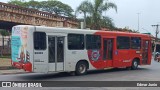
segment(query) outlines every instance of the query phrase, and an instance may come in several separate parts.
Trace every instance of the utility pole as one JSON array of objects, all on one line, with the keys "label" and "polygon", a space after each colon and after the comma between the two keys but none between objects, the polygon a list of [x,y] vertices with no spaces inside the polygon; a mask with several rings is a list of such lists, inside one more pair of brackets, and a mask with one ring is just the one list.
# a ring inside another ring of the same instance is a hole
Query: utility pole
[{"label": "utility pole", "polygon": [[159,32],[159,27],[160,25],[156,24],[158,25],[151,25],[152,27],[156,27],[156,31],[155,34],[156,32],[156,37],[155,41],[157,42],[158,40],[157,36]]},{"label": "utility pole", "polygon": [[138,17],[138,33],[139,31],[139,17],[140,13],[137,13]]},{"label": "utility pole", "polygon": [[156,33],[155,31],[156,35],[155,43],[154,50],[154,58],[155,60],[156,49],[156,45],[158,41],[158,36],[157,38],[159,31],[159,27],[160,25],[156,24],[158,25],[151,25],[152,27],[156,27]]}]

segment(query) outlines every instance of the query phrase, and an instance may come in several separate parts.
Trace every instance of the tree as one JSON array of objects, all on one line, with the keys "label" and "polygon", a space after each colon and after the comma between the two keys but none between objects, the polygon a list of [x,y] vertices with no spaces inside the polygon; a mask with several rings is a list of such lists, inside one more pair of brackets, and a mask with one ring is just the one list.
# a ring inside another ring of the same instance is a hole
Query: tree
[{"label": "tree", "polygon": [[58,15],[72,17],[73,15],[72,14],[73,10],[70,6],[59,1],[50,0],[48,1],[44,1],[40,2],[42,6],[42,11],[46,11],[50,13],[52,13]]},{"label": "tree", "polygon": [[88,8],[88,6],[91,6],[88,4],[91,4],[87,2],[89,1],[84,1],[77,7],[76,11],[76,15],[79,13],[83,13],[84,17],[84,28],[86,28],[86,19],[91,19],[85,15],[89,12],[90,12]]},{"label": "tree", "polygon": [[32,0],[27,2],[26,3],[26,7],[29,8],[41,10],[39,9],[42,8],[41,5],[41,3],[37,1]]},{"label": "tree", "polygon": [[114,29],[115,27],[114,23],[113,22],[112,18],[105,16],[104,15],[100,22],[101,27],[100,25],[100,27],[105,28]]},{"label": "tree", "polygon": [[25,7],[27,7],[27,3],[23,0],[11,0],[7,3],[20,6]]},{"label": "tree", "polygon": [[[98,29],[103,28],[101,27],[108,23],[108,24],[112,24],[114,23],[110,21],[112,21],[111,17],[109,20],[109,17],[103,16],[103,13],[111,9],[112,8],[113,10],[114,8],[117,13],[117,8],[116,4],[113,3],[108,1],[109,0],[94,0],[94,2],[91,2],[87,0],[85,1],[84,1],[78,6],[76,11],[78,11],[75,13],[80,12],[84,13],[84,17],[87,13],[91,18],[91,25],[90,25],[92,29]],[[86,19],[85,16],[84,19]],[[106,20],[108,21],[103,21]],[[113,26],[115,25],[110,25]]]},{"label": "tree", "polygon": [[27,2],[28,1],[15,0],[11,0],[7,3],[12,4],[28,8],[36,9],[42,11],[48,12],[53,14],[69,17],[73,17],[73,13],[72,15],[73,10],[70,6],[59,1],[53,0],[43,1],[39,1],[31,0]]}]

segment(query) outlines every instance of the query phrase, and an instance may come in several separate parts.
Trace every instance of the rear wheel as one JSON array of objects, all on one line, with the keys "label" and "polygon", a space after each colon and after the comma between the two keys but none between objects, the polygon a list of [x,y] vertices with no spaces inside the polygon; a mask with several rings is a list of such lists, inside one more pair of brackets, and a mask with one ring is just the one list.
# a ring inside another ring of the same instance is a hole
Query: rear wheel
[{"label": "rear wheel", "polygon": [[138,67],[138,60],[134,59],[132,63],[131,69],[134,70],[136,70]]},{"label": "rear wheel", "polygon": [[76,74],[77,75],[83,75],[87,74],[87,64],[84,62],[78,62],[78,64],[76,66],[76,72],[75,70]]}]

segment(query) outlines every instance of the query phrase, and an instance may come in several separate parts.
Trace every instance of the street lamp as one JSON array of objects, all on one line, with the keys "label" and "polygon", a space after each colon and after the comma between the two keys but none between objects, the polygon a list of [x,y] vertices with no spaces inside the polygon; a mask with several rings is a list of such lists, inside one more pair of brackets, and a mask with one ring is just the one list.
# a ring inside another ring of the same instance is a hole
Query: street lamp
[{"label": "street lamp", "polygon": [[81,14],[82,12],[84,15],[84,19],[82,23],[80,23],[84,25],[81,26],[81,28],[86,29],[86,13],[87,12],[83,11],[78,12]]}]

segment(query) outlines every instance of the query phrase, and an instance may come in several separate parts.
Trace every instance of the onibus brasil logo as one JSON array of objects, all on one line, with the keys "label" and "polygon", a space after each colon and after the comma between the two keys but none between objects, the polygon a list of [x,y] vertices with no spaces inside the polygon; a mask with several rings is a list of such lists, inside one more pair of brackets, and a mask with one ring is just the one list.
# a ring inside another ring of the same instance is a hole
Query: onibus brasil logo
[{"label": "onibus brasil logo", "polygon": [[2,82],[2,87],[42,87],[41,83],[37,83],[31,82],[33,83],[27,82]]}]

